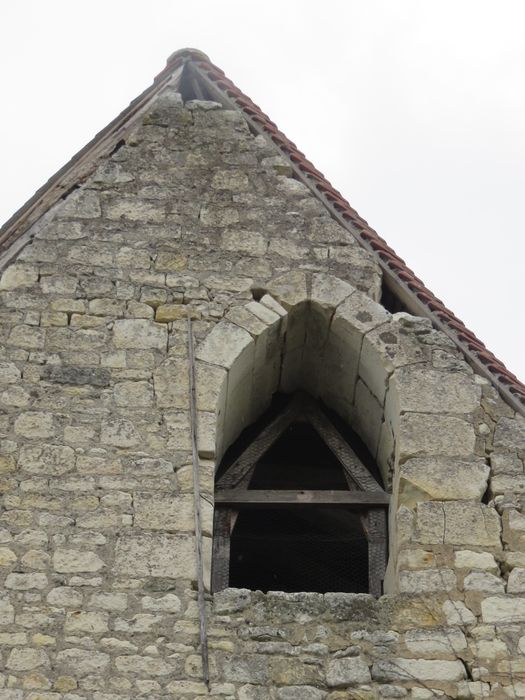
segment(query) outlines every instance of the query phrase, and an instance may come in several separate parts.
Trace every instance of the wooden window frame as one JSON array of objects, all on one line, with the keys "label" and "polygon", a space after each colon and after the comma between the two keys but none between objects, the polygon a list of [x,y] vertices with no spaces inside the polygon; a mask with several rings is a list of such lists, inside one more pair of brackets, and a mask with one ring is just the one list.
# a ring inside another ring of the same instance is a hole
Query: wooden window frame
[{"label": "wooden window frame", "polygon": [[[350,507],[362,511],[365,533],[368,543],[368,567],[369,593],[377,597],[381,596],[387,557],[387,509],[390,497],[359,459],[348,443],[329,419],[308,395],[301,393],[295,395],[286,408],[266,426],[217,481],[215,495],[212,571],[212,591],[216,592],[228,587],[230,563],[230,539],[239,510],[258,508],[303,508],[315,505],[335,507]],[[305,422],[312,426],[341,464],[350,490],[248,490],[248,486],[258,462],[291,424]]]}]

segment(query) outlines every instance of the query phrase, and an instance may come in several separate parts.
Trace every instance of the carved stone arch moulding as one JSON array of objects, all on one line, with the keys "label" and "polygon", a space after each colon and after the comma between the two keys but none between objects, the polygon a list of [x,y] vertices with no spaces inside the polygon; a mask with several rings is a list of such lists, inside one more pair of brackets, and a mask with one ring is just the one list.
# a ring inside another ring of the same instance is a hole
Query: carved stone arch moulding
[{"label": "carved stone arch moulding", "polygon": [[403,313],[393,314],[351,285],[335,276],[294,271],[272,279],[260,300],[232,307],[196,348],[197,397],[200,456],[217,466],[229,445],[267,409],[275,392],[291,393],[301,388],[328,406],[358,433],[377,463],[385,485],[391,490],[389,571],[386,586],[388,591],[403,589],[402,557],[398,560],[398,551],[422,546],[427,535],[421,535],[421,519],[434,502],[468,501],[483,520],[481,499],[486,489],[489,469],[476,450],[475,416],[480,404],[481,390],[473,373],[444,335],[432,329],[428,321]]}]

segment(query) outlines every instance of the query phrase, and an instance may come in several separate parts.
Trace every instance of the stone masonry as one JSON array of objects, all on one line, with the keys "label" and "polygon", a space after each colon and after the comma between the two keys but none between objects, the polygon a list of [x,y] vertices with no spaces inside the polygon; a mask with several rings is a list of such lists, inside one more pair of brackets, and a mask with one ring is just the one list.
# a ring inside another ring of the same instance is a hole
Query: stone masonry
[{"label": "stone masonry", "polygon": [[[251,134],[242,115],[213,102],[190,100],[168,87],[95,171],[33,226],[34,237],[3,272],[0,282],[0,574],[4,583],[0,595],[0,700],[128,700],[139,698],[254,700],[504,699],[525,697],[525,422],[465,362],[454,344],[424,320],[380,306],[381,276],[376,260],[331,218],[320,202],[293,175],[289,164],[264,137]],[[208,597],[211,687],[203,683],[198,636],[187,354],[187,317],[194,319],[205,569],[209,581],[215,465],[240,432],[265,410],[274,392],[303,388],[332,407],[361,435],[378,464],[392,499],[390,510],[390,555],[385,595],[377,600],[365,594],[267,593],[230,589]]]}]

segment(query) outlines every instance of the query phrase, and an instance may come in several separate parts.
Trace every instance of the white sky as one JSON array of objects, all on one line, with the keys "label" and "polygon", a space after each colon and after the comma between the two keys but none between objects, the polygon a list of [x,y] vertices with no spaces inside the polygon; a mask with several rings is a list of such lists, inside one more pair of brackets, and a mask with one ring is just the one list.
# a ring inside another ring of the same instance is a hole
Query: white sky
[{"label": "white sky", "polygon": [[19,0],[0,7],[0,76],[3,96],[0,117],[2,151],[0,221],[5,221],[61,166],[148,85],[172,52],[187,45],[201,49],[272,118],[423,280],[512,371],[525,380],[524,328],[522,302],[525,223],[521,212],[525,181],[525,3],[521,0],[289,0],[243,1],[119,0]]}]

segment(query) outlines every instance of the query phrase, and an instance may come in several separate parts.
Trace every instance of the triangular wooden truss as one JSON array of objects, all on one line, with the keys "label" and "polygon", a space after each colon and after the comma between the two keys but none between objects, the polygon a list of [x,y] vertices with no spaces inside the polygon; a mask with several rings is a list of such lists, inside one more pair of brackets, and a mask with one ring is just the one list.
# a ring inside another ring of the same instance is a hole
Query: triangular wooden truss
[{"label": "triangular wooden truss", "polygon": [[[307,394],[300,393],[295,395],[283,412],[265,427],[219,479],[216,485],[212,585],[214,591],[227,587],[229,578],[230,539],[237,512],[241,509],[318,506],[355,508],[363,511],[365,530],[369,545],[369,592],[377,596],[381,594],[386,563],[387,533],[386,507],[389,502],[389,496],[359,459],[355,453],[330,420]],[[340,463],[348,485],[348,490],[255,490],[248,487],[258,462],[291,425],[301,422],[308,422],[319,435]]]}]

